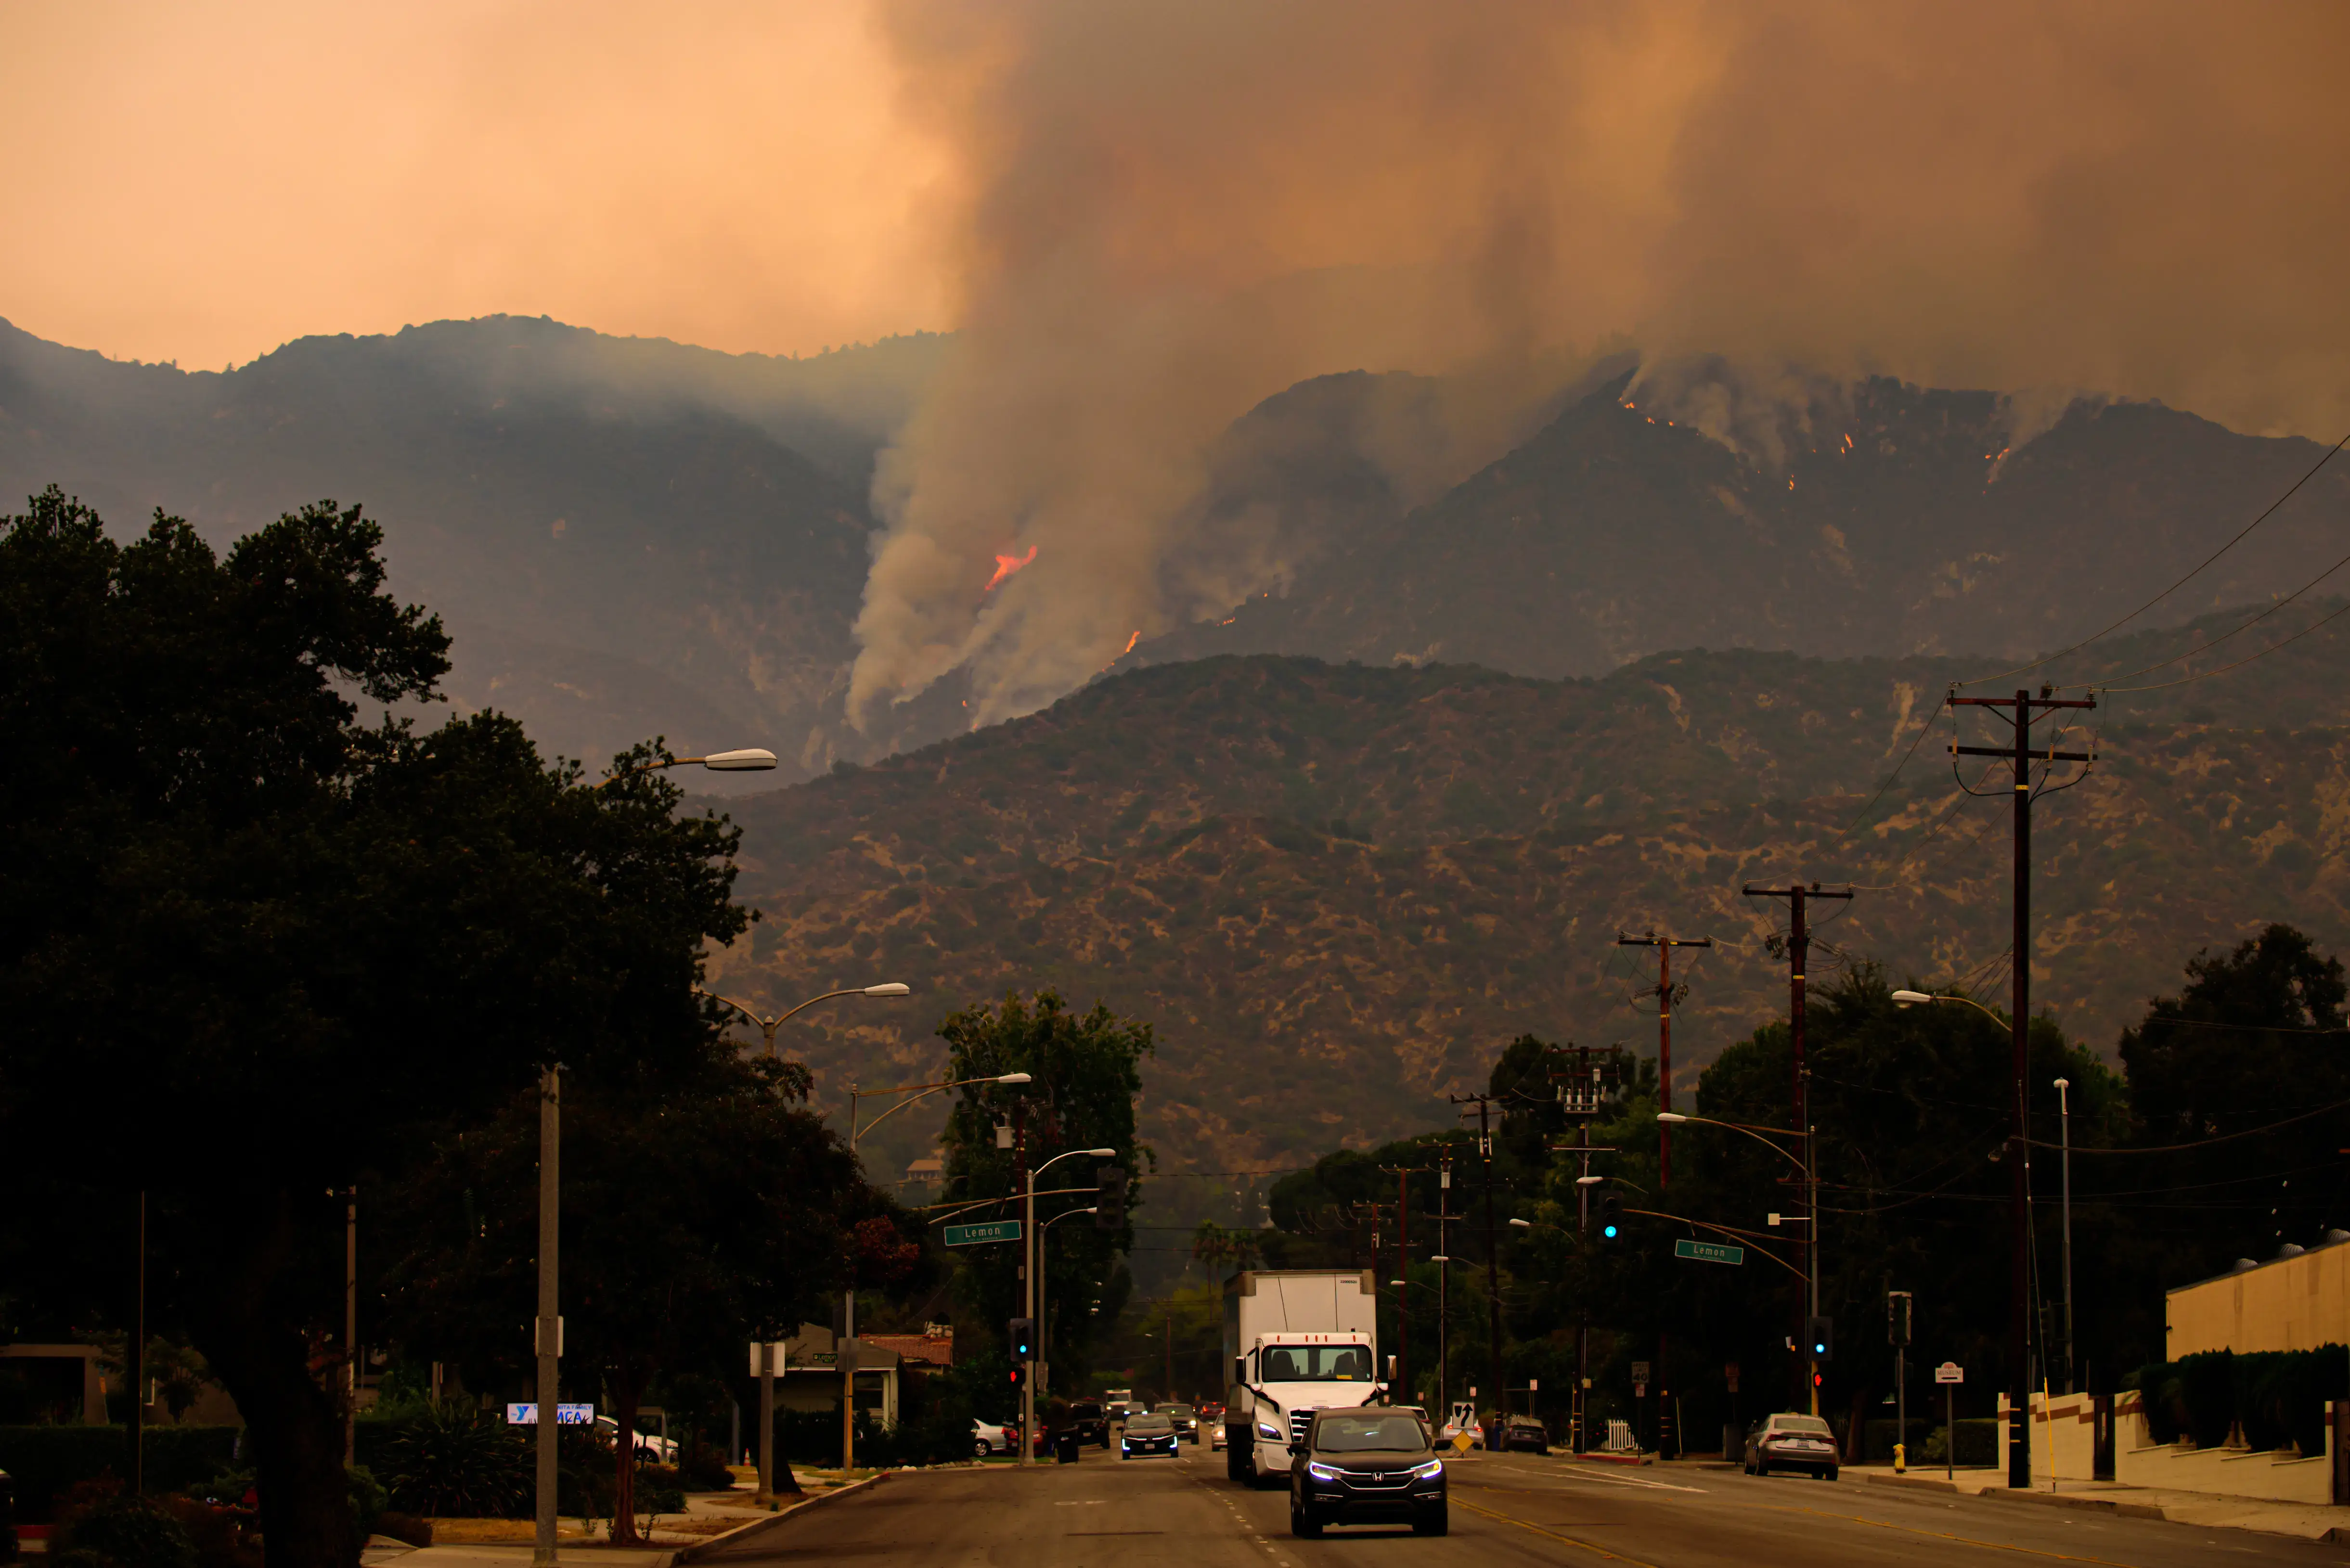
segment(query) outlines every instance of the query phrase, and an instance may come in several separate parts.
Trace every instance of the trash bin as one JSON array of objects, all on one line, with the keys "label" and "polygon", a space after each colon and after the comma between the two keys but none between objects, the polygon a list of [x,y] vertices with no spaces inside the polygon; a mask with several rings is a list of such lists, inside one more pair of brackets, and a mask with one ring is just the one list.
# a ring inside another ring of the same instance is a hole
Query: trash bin
[{"label": "trash bin", "polygon": [[1055,1437],[1055,1448],[1056,1461],[1062,1464],[1074,1464],[1079,1462],[1080,1438],[1078,1432],[1073,1428],[1061,1429]]}]

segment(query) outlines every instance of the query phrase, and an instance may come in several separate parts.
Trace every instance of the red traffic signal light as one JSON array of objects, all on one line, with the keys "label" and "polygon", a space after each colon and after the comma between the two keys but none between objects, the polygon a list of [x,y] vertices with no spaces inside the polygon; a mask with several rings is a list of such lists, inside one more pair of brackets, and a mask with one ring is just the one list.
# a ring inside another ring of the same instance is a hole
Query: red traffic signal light
[{"label": "red traffic signal light", "polygon": [[1025,1381],[1025,1366],[1016,1363],[1011,1369],[1009,1376],[1009,1387],[1015,1392],[1022,1387]]}]

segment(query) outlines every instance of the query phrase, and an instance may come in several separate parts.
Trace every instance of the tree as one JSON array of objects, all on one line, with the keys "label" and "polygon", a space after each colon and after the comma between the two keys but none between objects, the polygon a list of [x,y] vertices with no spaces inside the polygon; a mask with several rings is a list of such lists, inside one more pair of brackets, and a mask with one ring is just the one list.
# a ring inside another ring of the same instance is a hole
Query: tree
[{"label": "tree", "polygon": [[128,546],[54,488],[0,525],[0,726],[11,751],[0,775],[0,1002],[13,1025],[0,1064],[0,1135],[15,1174],[0,1261],[46,1293],[36,1311],[67,1322],[128,1315],[103,1269],[77,1267],[97,1249],[126,1260],[132,1195],[149,1192],[156,1324],[184,1326],[249,1421],[273,1562],[300,1568],[354,1561],[337,1399],[310,1371],[309,1346],[341,1333],[341,1189],[397,1181],[448,1127],[485,1116],[559,1058],[591,1075],[616,1062],[652,1075],[706,1051],[716,1021],[692,995],[704,942],[731,940],[747,918],[729,898],[734,835],[719,818],[680,818],[676,788],[646,774],[592,789],[573,765],[546,768],[512,721],[480,713],[423,734],[388,718],[362,726],[355,702],[430,699],[447,662],[440,624],[385,594],[380,529],[358,510],[324,503],[285,516],[217,556],[185,523],[161,515]]},{"label": "tree", "polygon": [[[1128,1189],[1129,1207],[1142,1200],[1134,1106],[1140,1091],[1139,1063],[1155,1050],[1150,1025],[1125,1021],[1100,1004],[1082,1016],[1071,1013],[1058,993],[1047,989],[1028,1001],[1013,992],[995,1007],[979,1004],[949,1016],[938,1031],[950,1046],[949,1078],[967,1080],[1026,1071],[1034,1082],[1019,1088],[979,1083],[962,1090],[942,1137],[947,1199],[1016,1198],[1012,1150],[997,1147],[995,1118],[1009,1115],[1013,1096],[1023,1098],[1031,1169],[1066,1150],[1105,1147],[1135,1178]],[[1045,1340],[1067,1386],[1074,1386],[1095,1328],[1115,1323],[1128,1284],[1116,1257],[1132,1247],[1131,1222],[1107,1232],[1080,1220],[1055,1227],[1041,1271]],[[1018,1314],[1018,1247],[972,1248],[962,1261],[961,1293],[978,1314],[1003,1322]],[[1055,1168],[1039,1189],[1093,1186],[1093,1165],[1074,1159]],[[1039,1224],[1059,1211],[1089,1206],[1089,1194],[1039,1199]],[[1018,1212],[1009,1205],[969,1216]]]},{"label": "tree", "polygon": [[[621,1434],[630,1433],[649,1386],[665,1373],[720,1374],[733,1367],[746,1341],[788,1337],[848,1275],[854,1222],[891,1229],[842,1139],[805,1106],[810,1079],[798,1064],[742,1059],[716,1042],[691,1072],[655,1078],[634,1073],[583,1081],[565,1097],[562,1153],[564,1314],[570,1382],[600,1376]],[[473,1368],[520,1375],[529,1346],[512,1328],[534,1311],[538,1097],[516,1095],[490,1125],[452,1136],[396,1196],[389,1224],[401,1249],[387,1282],[391,1321],[405,1340]],[[615,1540],[636,1540],[631,1453],[625,1438],[616,1451]]]},{"label": "tree", "polygon": [[2128,1075],[2133,1123],[2126,1142],[2136,1151],[2126,1179],[2099,1185],[2166,1190],[2170,1201],[2141,1215],[2139,1267],[2154,1289],[2171,1288],[2222,1272],[2239,1255],[2262,1256],[2290,1240],[2310,1244],[2339,1219],[2332,1185],[2306,1178],[2331,1167],[2350,1129],[2350,1030],[2345,1030],[2345,974],[2340,961],[2319,954],[2307,935],[2273,923],[2254,938],[2220,953],[2200,952],[2185,965],[2188,982],[2178,996],[2153,998],[2144,1019],[2120,1037],[2119,1054]]}]

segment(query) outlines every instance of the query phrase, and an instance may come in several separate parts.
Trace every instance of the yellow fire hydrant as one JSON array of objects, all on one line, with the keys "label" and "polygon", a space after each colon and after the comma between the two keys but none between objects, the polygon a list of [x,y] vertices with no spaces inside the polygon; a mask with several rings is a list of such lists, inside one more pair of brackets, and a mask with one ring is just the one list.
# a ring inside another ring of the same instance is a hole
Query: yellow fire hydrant
[{"label": "yellow fire hydrant", "polygon": [[1895,1473],[1898,1474],[1906,1472],[1906,1444],[1897,1443],[1893,1449],[1893,1461]]}]

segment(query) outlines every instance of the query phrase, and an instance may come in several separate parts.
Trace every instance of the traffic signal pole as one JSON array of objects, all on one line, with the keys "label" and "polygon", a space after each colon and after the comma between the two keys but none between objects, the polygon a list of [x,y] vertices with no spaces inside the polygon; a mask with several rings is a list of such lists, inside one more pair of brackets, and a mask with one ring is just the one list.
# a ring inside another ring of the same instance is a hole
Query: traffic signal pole
[{"label": "traffic signal pole", "polygon": [[[1024,1315],[1032,1324],[1037,1316],[1035,1267],[1034,1174],[1029,1170],[1025,1143],[1025,1099],[1014,1103],[1014,1174],[1023,1194],[1022,1263]],[[1035,1419],[1034,1366],[1024,1368],[1021,1402],[1021,1446],[1018,1464],[1024,1466],[1033,1464]],[[1022,1347],[1013,1346],[1016,1358]]]}]

